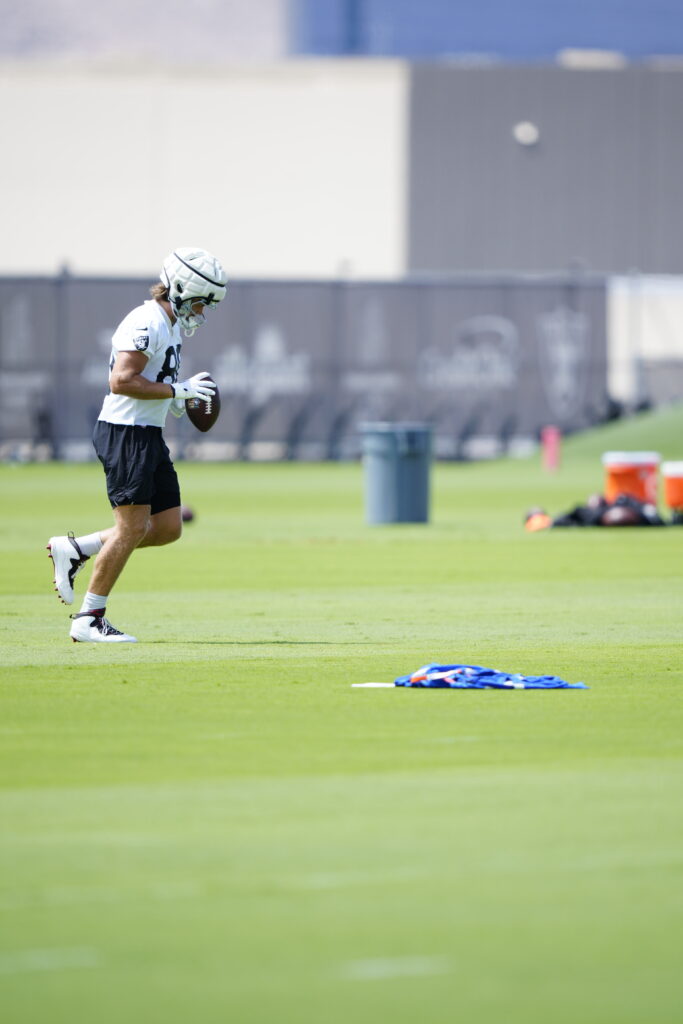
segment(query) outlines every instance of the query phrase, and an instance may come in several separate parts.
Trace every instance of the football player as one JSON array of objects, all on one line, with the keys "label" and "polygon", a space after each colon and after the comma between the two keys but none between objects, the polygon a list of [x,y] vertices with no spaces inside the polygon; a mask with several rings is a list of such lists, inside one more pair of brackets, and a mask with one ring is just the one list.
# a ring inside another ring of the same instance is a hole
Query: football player
[{"label": "football player", "polygon": [[189,338],[205,321],[205,310],[215,308],[226,294],[227,277],[219,261],[210,253],[200,248],[178,248],[164,260],[159,282],[150,289],[151,298],[128,313],[113,335],[109,385],[93,434],[94,448],[104,468],[108,495],[114,516],[114,526],[77,538],[71,533],[50,538],[47,547],[54,566],[54,586],[64,604],[74,601],[74,580],[88,559],[96,555],[88,589],[79,612],[71,617],[70,637],[75,641],[97,642],[136,642],[136,638],[115,628],[105,617],[107,598],[135,548],[165,545],[179,539],[182,530],[181,501],[177,475],[161,432],[169,410],[182,416],[187,398],[211,399],[216,389],[206,370],[178,383],[182,341],[181,330]]}]

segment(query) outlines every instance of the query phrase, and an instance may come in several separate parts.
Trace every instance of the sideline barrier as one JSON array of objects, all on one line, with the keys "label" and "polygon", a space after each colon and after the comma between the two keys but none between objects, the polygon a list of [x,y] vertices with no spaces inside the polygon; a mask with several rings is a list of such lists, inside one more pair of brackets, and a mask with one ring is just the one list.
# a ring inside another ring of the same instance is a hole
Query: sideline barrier
[{"label": "sideline barrier", "polygon": [[[484,274],[397,280],[231,281],[229,295],[202,329],[196,356],[219,384],[223,405],[220,418],[207,436],[198,434],[186,418],[167,422],[164,439],[186,458],[196,460],[354,460],[360,456],[360,423],[406,421],[431,424],[435,457],[463,461],[536,451],[540,428],[552,424],[567,435],[604,421],[610,410],[607,388],[606,278],[582,273],[563,275]],[[92,459],[91,433],[106,393],[112,334],[123,315],[147,297],[150,279],[81,278],[65,274],[43,279],[0,278],[0,373],[4,391],[0,409],[0,458],[31,460],[39,450],[66,460]],[[185,369],[195,347],[189,344],[181,355]]]}]

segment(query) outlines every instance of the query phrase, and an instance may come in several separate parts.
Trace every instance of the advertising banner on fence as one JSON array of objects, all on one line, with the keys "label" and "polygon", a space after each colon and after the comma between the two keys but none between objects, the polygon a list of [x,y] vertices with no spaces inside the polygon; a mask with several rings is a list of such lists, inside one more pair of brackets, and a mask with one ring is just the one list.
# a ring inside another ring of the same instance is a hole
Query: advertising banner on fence
[{"label": "advertising banner on fence", "polygon": [[[225,301],[208,315],[208,323],[182,345],[182,377],[206,369],[214,375],[222,395],[222,415],[209,436],[198,435],[187,421],[167,423],[167,436],[177,455],[192,458],[253,459],[328,459],[357,457],[360,449],[359,424],[368,421],[421,420],[432,424],[437,456],[468,459],[503,452],[515,444],[536,439],[548,423],[571,432],[601,421],[607,409],[605,282],[597,279],[469,277],[435,281],[359,282],[238,281],[230,284]],[[112,333],[128,311],[148,298],[149,281],[83,279],[66,276],[55,279],[0,280],[0,365],[3,399],[0,415],[0,444],[5,458],[20,445],[37,446],[63,458],[91,458],[90,437],[107,385]]]}]

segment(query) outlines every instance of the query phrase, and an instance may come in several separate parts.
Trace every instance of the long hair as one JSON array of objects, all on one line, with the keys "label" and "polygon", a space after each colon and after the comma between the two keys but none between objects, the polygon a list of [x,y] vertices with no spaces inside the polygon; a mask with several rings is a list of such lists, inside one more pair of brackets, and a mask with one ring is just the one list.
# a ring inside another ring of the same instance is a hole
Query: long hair
[{"label": "long hair", "polygon": [[152,298],[158,301],[169,301],[169,292],[167,287],[161,282],[157,282],[150,287],[149,292]]}]

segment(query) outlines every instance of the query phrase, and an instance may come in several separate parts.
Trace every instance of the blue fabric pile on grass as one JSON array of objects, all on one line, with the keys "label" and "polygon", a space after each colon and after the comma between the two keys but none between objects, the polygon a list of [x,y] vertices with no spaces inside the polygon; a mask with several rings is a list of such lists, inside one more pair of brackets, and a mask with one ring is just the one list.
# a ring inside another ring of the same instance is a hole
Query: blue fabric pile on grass
[{"label": "blue fabric pile on grass", "polygon": [[530,676],[496,670],[479,666],[429,664],[420,668],[411,674],[395,678],[394,685],[404,687],[429,688],[474,689],[589,689],[583,682],[571,684],[554,675]]}]

